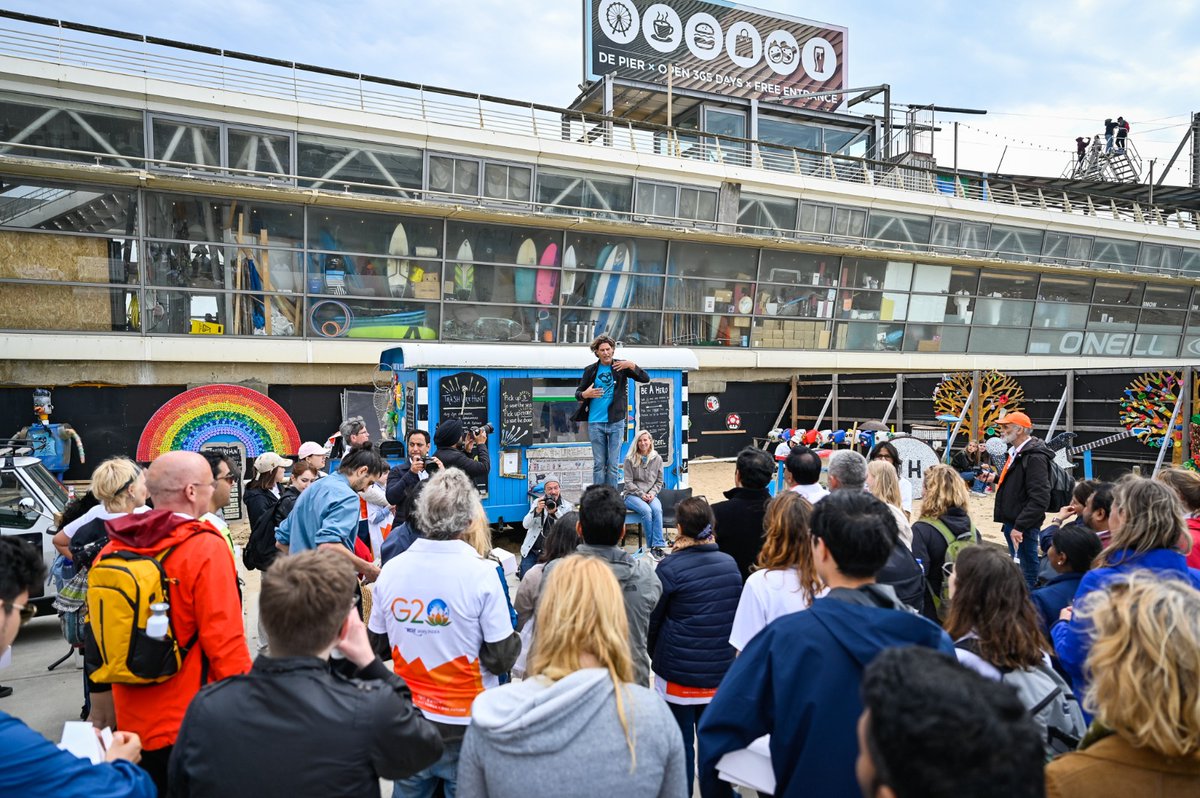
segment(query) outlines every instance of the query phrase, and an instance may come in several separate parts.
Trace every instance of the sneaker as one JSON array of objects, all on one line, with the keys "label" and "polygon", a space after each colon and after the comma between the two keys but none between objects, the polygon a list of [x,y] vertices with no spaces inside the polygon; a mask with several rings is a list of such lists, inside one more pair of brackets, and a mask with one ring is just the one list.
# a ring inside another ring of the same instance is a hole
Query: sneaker
[{"label": "sneaker", "polygon": [[666,553],[662,547],[656,547],[651,548],[651,555],[655,561],[660,561],[666,557]]},{"label": "sneaker", "polygon": [[13,693],[13,689],[12,687],[0,685],[0,698],[4,698],[7,697]]}]

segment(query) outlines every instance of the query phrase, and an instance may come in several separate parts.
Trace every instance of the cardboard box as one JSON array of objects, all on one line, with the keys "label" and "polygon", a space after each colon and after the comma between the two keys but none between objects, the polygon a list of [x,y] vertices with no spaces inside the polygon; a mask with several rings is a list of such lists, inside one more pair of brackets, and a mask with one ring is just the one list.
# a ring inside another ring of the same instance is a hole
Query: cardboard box
[{"label": "cardboard box", "polygon": [[437,274],[427,272],[424,277],[423,281],[412,283],[414,299],[436,300],[441,298],[440,291],[440,280]]},{"label": "cardboard box", "polygon": [[717,304],[730,305],[733,301],[733,294],[732,290],[726,289],[718,289],[713,291],[713,296]]},{"label": "cardboard box", "polygon": [[827,330],[821,330],[818,335],[818,349],[828,349],[830,341],[830,332]]},{"label": "cardboard box", "polygon": [[751,325],[751,318],[743,316],[733,317],[732,326],[741,329],[748,329]]}]

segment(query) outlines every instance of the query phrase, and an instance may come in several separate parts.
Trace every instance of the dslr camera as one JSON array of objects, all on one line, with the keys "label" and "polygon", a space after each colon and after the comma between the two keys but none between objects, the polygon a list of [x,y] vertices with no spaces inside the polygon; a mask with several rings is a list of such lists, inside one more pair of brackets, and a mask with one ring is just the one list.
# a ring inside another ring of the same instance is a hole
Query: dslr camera
[{"label": "dslr camera", "polygon": [[438,470],[439,466],[435,457],[431,455],[424,455],[421,459],[425,466],[425,469],[430,472],[434,472]]},{"label": "dslr camera", "polygon": [[479,427],[474,427],[470,429],[469,434],[471,437],[475,437],[481,431],[489,435],[494,434],[494,426],[489,422]]},{"label": "dslr camera", "polygon": [[548,497],[544,497],[543,500],[545,510],[547,514],[551,514],[555,513],[559,506],[557,500]]}]

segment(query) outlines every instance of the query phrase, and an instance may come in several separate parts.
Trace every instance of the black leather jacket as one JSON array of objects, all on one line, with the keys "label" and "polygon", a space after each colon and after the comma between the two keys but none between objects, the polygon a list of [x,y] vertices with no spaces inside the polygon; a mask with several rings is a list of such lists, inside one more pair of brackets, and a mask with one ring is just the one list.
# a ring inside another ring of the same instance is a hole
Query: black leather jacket
[{"label": "black leather jacket", "polygon": [[377,659],[351,678],[332,671],[328,662],[312,657],[278,658],[259,656],[250,672],[206,686],[193,700],[183,721],[170,762],[171,796],[293,795],[379,797],[379,778],[393,780],[408,777],[438,761],[444,748],[436,727],[413,706],[408,686]]}]

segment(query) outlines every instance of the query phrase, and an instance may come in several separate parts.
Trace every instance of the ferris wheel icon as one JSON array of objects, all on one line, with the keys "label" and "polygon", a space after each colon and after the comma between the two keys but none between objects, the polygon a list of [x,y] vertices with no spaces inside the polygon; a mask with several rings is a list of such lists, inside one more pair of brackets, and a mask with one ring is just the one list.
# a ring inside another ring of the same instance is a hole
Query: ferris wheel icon
[{"label": "ferris wheel icon", "polygon": [[599,15],[603,31],[610,40],[619,43],[626,44],[632,41],[637,35],[639,27],[639,22],[636,10],[627,0],[609,0],[600,4]]}]

